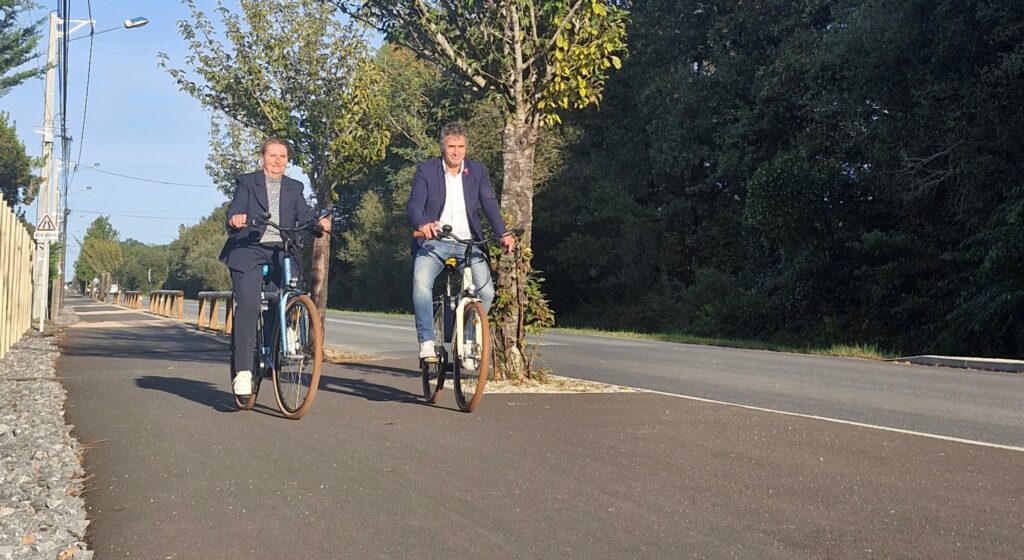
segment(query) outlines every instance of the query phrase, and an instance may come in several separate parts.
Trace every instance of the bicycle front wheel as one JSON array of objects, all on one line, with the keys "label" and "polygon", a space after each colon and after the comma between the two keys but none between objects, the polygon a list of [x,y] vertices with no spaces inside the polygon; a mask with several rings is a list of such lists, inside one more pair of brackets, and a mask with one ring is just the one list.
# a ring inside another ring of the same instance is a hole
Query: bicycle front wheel
[{"label": "bicycle front wheel", "polygon": [[282,414],[289,419],[299,419],[309,410],[315,397],[321,373],[323,350],[323,333],[319,312],[310,297],[306,295],[300,295],[289,299],[285,310],[284,341],[287,347],[282,347],[282,336],[275,337],[273,354],[275,361],[273,372],[275,392],[279,408]]},{"label": "bicycle front wheel", "polygon": [[459,409],[465,412],[471,412],[475,409],[483,394],[487,379],[490,364],[491,340],[488,320],[480,301],[471,301],[464,307],[463,319],[459,326],[465,342],[460,346],[457,341],[453,342],[453,373],[455,398]]}]

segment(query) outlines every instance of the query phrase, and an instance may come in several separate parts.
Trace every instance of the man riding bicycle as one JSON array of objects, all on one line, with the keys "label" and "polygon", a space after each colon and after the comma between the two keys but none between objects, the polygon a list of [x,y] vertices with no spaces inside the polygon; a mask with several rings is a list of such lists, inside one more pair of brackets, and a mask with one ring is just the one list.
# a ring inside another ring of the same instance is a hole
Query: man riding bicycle
[{"label": "man riding bicycle", "polygon": [[[506,230],[485,166],[480,162],[465,158],[468,136],[466,129],[457,123],[444,126],[440,136],[442,157],[429,159],[417,167],[407,207],[407,213],[411,226],[424,236],[413,240],[412,251],[414,258],[413,283],[413,301],[420,358],[428,362],[436,361],[433,326],[432,291],[434,280],[443,268],[445,260],[451,257],[461,260],[464,252],[464,247],[453,241],[438,237],[443,226],[450,225],[455,237],[480,241],[484,239],[482,226],[478,214],[481,209],[507,252],[515,246],[515,237]],[[486,313],[493,301],[494,292],[486,257],[478,247],[470,263],[473,279]]]},{"label": "man riding bicycle", "polygon": [[[235,309],[232,334],[234,354],[232,358],[236,373],[232,388],[235,395],[249,395],[252,391],[253,348],[255,344],[256,324],[260,307],[260,290],[263,277],[262,268],[265,263],[273,269],[280,269],[284,254],[282,239],[276,230],[266,227],[266,220],[259,226],[248,225],[250,219],[269,213],[269,220],[285,228],[315,220],[315,215],[304,199],[302,182],[283,176],[290,154],[290,146],[283,139],[269,138],[261,145],[262,171],[240,175],[237,179],[233,198],[227,209],[226,220],[229,235],[219,257],[230,269],[234,291]],[[324,217],[319,223],[323,230],[329,232],[331,228],[330,217]]]}]

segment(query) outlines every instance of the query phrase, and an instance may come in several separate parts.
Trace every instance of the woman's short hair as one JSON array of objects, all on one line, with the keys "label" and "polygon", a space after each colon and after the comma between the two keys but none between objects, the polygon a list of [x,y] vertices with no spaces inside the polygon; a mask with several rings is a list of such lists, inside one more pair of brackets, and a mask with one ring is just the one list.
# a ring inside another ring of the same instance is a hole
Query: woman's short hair
[{"label": "woman's short hair", "polygon": [[285,147],[287,155],[290,159],[291,153],[291,149],[290,145],[286,140],[279,138],[274,137],[270,137],[263,141],[260,150],[260,155],[263,156],[270,145],[275,144],[281,145]]}]

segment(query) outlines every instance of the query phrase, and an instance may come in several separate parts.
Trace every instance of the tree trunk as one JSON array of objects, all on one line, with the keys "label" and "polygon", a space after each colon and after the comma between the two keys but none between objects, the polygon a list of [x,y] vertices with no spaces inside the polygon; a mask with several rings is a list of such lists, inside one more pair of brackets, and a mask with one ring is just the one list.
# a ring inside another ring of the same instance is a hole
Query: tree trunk
[{"label": "tree trunk", "polygon": [[310,268],[312,279],[310,287],[312,298],[320,314],[322,322],[326,320],[326,311],[328,296],[328,274],[331,249],[330,242],[330,235],[326,233],[319,238],[313,237]]},{"label": "tree trunk", "polygon": [[[507,123],[503,131],[503,164],[504,176],[501,197],[501,206],[508,216],[508,228],[522,228],[525,234],[518,240],[524,250],[530,247],[533,215],[534,171],[534,154],[538,136],[537,128],[518,115]],[[498,288],[512,300],[511,312],[495,319],[496,351],[497,356],[495,374],[496,378],[521,379],[529,374],[526,353],[525,311],[524,298],[515,296],[522,293],[526,280],[525,276],[517,273],[522,267],[503,266]]]}]

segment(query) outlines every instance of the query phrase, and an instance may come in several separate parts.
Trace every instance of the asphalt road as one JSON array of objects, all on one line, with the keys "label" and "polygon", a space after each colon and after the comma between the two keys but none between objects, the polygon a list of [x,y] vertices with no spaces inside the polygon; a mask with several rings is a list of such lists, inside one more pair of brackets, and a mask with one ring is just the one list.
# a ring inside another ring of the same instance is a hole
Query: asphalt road
[{"label": "asphalt road", "polygon": [[[1024,447],[1024,374],[915,365],[859,359],[814,356],[764,351],[735,349],[593,335],[545,334],[538,364],[558,375],[767,409],[1015,447]],[[330,311],[327,321],[326,342],[335,348],[387,357],[408,358],[415,355],[415,336],[411,318],[386,317]],[[193,302],[186,316],[195,318],[197,307]]]},{"label": "asphalt road", "polygon": [[[718,401],[1004,445],[1024,447],[1024,374],[910,365],[860,359],[825,357],[598,336],[550,334],[544,336],[539,363],[559,375]],[[327,343],[350,351],[409,358],[415,354],[415,334],[410,319],[367,316],[331,312],[327,324]]]},{"label": "asphalt road", "polygon": [[[94,521],[89,538],[99,558],[579,558],[1024,558],[1024,452],[937,439],[649,393],[585,395],[487,395],[475,414],[456,413],[450,394],[436,407],[420,403],[413,354],[405,341],[395,357],[327,367],[315,406],[302,421],[288,421],[275,414],[267,385],[254,412],[235,412],[229,393],[225,338],[97,304],[72,300],[84,322],[65,331],[58,371],[70,393],[67,416],[88,448],[85,465],[93,480],[86,498]],[[350,325],[363,333],[389,329]],[[342,336],[344,329],[332,321],[328,330]]]}]

